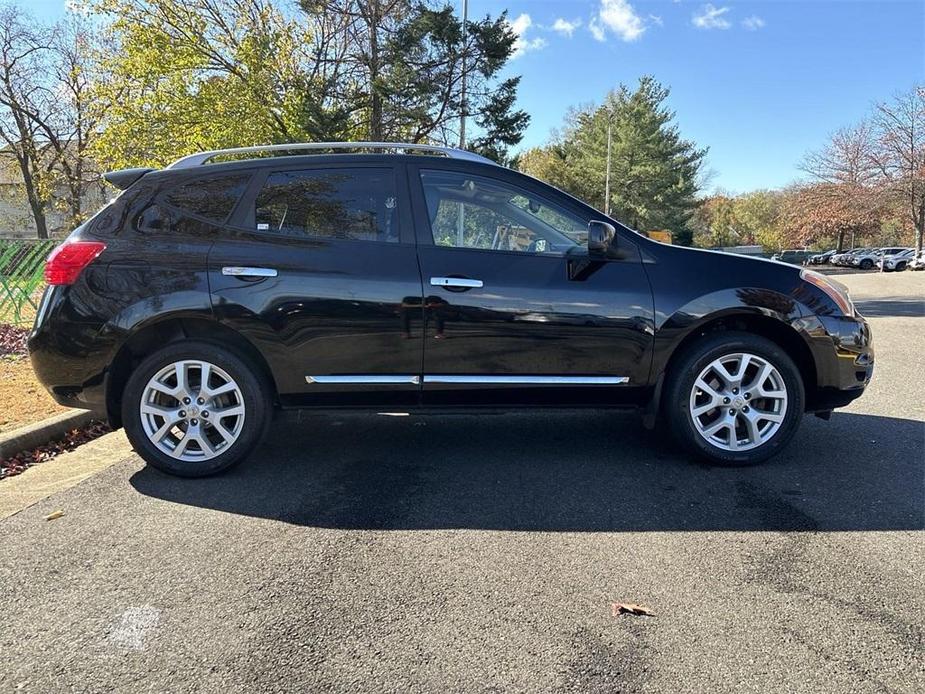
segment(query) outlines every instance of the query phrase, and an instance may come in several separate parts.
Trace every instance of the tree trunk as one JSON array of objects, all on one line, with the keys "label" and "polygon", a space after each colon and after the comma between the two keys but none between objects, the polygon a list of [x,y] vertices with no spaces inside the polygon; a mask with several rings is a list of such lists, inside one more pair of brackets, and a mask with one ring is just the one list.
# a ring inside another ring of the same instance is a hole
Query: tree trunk
[{"label": "tree trunk", "polygon": [[917,254],[921,252],[923,247],[923,232],[925,232],[925,206],[920,211],[916,226],[915,237],[915,246]]},{"label": "tree trunk", "polygon": [[845,231],[840,229],[838,236],[837,245],[837,252],[841,253],[844,249],[844,243]]},{"label": "tree trunk", "polygon": [[378,84],[380,69],[379,40],[378,32],[380,21],[380,11],[378,0],[374,0],[370,3],[368,16],[369,28],[369,42],[370,51],[369,68],[370,110],[369,139],[375,142],[380,142],[383,138],[383,104]]},{"label": "tree trunk", "polygon": [[17,156],[18,161],[23,178],[24,186],[35,223],[37,238],[42,239],[49,239],[45,211],[45,204],[38,194],[32,174],[27,161],[23,158]]}]

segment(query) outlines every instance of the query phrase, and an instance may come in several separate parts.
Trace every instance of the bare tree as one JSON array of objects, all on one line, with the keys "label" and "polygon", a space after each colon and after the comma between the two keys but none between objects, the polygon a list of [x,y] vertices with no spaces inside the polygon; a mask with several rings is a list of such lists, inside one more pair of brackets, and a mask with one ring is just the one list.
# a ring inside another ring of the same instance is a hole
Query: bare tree
[{"label": "bare tree", "polygon": [[919,86],[910,91],[896,95],[891,101],[877,104],[874,120],[877,147],[874,156],[878,170],[888,191],[898,201],[914,228],[916,250],[921,252],[925,227],[925,86]]},{"label": "bare tree", "polygon": [[46,111],[47,92],[37,88],[46,78],[46,56],[52,41],[51,33],[40,28],[15,5],[0,6],[0,136],[15,159],[21,174],[27,199],[32,212],[39,238],[48,238],[47,214],[51,174],[54,164],[47,141],[43,140],[40,114]]},{"label": "bare tree", "polygon": [[16,160],[39,238],[48,238],[48,215],[55,206],[65,212],[65,223],[69,228],[81,223],[87,215],[84,208],[88,190],[99,185],[99,175],[90,162],[88,149],[98,130],[103,105],[89,97],[93,81],[95,35],[85,20],[73,15],[53,27],[43,27],[15,6],[2,6],[0,10],[0,136]]},{"label": "bare tree", "polygon": [[68,227],[80,224],[87,216],[85,205],[88,190],[94,186],[100,186],[100,174],[88,154],[106,107],[92,91],[96,77],[94,54],[97,44],[97,35],[87,22],[79,16],[73,16],[64,21],[55,28],[50,49],[50,82],[41,88],[49,90],[47,102],[57,104],[45,114],[39,114],[38,125],[55,154],[55,181],[65,189],[62,198],[66,213]]},{"label": "bare tree", "polygon": [[877,162],[877,139],[872,123],[864,121],[852,127],[843,128],[834,133],[825,147],[806,156],[801,165],[802,170],[811,175],[816,181],[815,185],[808,186],[800,197],[801,203],[798,208],[809,217],[814,218],[813,208],[819,205],[818,216],[827,219],[826,226],[836,231],[838,249],[842,251],[846,235],[870,232],[870,220],[878,217],[883,202],[879,182],[880,171]]}]

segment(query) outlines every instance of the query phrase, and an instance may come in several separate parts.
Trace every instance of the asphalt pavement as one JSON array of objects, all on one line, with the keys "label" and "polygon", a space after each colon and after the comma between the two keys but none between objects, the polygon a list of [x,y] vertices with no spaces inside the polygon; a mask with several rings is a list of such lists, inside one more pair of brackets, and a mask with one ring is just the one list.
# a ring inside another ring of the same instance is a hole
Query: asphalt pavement
[{"label": "asphalt pavement", "polygon": [[[841,276],[873,323],[877,352],[876,377],[865,396],[827,422],[808,416],[788,451],[760,467],[725,469],[690,461],[660,432],[645,432],[634,415],[595,411],[446,417],[338,416],[291,418],[276,423],[262,452],[229,474],[205,480],[180,480],[147,469],[133,456],[0,522],[0,692],[321,692],[925,692],[925,350],[925,274]],[[616,602],[643,603],[655,617],[614,614]],[[56,508],[66,514],[55,521],[43,519]]]}]

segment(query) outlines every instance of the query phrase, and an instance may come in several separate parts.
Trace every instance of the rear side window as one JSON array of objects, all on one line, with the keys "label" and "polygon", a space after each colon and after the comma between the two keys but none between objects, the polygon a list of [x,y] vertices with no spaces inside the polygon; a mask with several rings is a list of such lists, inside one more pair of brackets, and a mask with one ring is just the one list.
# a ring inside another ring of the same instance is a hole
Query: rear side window
[{"label": "rear side window", "polygon": [[223,174],[197,178],[167,190],[162,197],[163,203],[187,213],[221,224],[228,218],[238,200],[243,193],[250,177],[250,172]]},{"label": "rear side window", "polygon": [[255,216],[256,230],[264,233],[316,238],[389,242],[399,242],[397,199],[392,169],[338,168],[276,172],[269,175],[255,202]]}]

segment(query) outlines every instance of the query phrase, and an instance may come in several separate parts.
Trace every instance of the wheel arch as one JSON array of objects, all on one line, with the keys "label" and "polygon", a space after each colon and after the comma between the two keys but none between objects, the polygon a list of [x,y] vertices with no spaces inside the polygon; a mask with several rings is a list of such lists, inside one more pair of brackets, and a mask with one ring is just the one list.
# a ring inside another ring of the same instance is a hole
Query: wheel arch
[{"label": "wheel arch", "polygon": [[807,396],[817,387],[817,372],[815,360],[807,342],[793,326],[782,320],[760,312],[732,312],[705,318],[676,342],[662,368],[657,374],[657,378],[661,379],[668,374],[684,352],[693,344],[707,336],[723,331],[742,331],[761,336],[780,346],[793,360],[799,370]]},{"label": "wheel arch", "polygon": [[237,355],[255,367],[259,376],[268,385],[274,403],[278,402],[276,383],[268,364],[257,348],[242,334],[216,321],[201,317],[171,316],[145,325],[136,330],[121,344],[114,357],[107,372],[106,383],[106,407],[109,420],[114,427],[121,426],[121,400],[129,377],[133,370],[143,359],[166,345],[183,340],[195,340],[214,344],[220,347],[234,351]]}]

